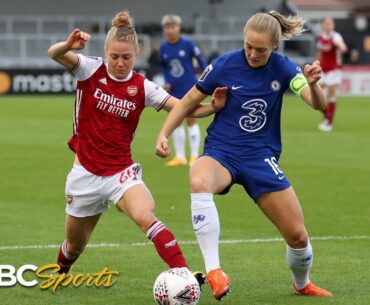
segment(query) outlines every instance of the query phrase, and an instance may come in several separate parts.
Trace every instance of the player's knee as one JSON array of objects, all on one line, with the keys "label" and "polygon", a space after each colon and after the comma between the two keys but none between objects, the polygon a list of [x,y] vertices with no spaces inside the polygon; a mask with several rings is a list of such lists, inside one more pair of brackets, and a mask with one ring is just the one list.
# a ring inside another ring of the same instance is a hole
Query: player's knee
[{"label": "player's knee", "polygon": [[69,255],[74,256],[79,256],[84,250],[86,246],[86,244],[82,244],[78,243],[68,242],[68,244],[67,251]]},{"label": "player's knee", "polygon": [[299,230],[290,235],[288,240],[287,241],[288,245],[292,248],[299,249],[304,248],[307,246],[308,240],[308,235],[306,231],[304,230]]},{"label": "player's knee", "polygon": [[210,192],[209,188],[207,186],[207,181],[204,179],[200,177],[190,177],[190,182],[191,192],[193,193],[197,193]]},{"label": "player's knee", "polygon": [[152,210],[146,210],[148,211],[144,211],[136,216],[135,218],[135,222],[137,225],[144,233],[147,232],[151,225],[157,220],[154,214],[154,211]]}]

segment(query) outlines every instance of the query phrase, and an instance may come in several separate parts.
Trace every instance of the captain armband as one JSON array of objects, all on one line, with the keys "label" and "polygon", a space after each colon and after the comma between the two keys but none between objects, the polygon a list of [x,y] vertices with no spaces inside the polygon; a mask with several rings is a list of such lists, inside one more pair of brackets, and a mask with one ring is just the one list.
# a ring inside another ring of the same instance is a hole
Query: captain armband
[{"label": "captain armband", "polygon": [[290,82],[290,87],[291,91],[295,93],[296,95],[300,97],[301,91],[308,86],[308,85],[307,81],[303,74],[297,74]]}]

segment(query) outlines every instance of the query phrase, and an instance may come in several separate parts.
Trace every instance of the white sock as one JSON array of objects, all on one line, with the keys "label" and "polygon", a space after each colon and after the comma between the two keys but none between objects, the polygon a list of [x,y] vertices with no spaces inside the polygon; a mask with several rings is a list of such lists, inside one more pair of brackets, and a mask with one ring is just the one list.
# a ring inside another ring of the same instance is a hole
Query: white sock
[{"label": "white sock", "polygon": [[310,282],[309,277],[309,272],[313,262],[313,254],[312,247],[309,241],[306,247],[301,249],[293,249],[287,245],[286,253],[288,264],[293,273],[293,278],[295,285],[297,289],[302,289]]},{"label": "white sock", "polygon": [[191,202],[192,218],[193,228],[195,233],[204,259],[207,274],[211,270],[219,268],[220,266],[218,244],[219,246],[220,224],[217,209],[213,200],[213,194],[209,193],[191,193]]},{"label": "white sock", "polygon": [[184,126],[180,126],[174,130],[173,135],[173,141],[175,152],[176,157],[181,159],[185,159],[185,139],[186,137],[185,130]]},{"label": "white sock", "polygon": [[198,157],[199,155],[199,150],[201,138],[201,132],[198,124],[194,124],[194,125],[188,127],[189,135],[189,140],[191,153],[191,157]]}]

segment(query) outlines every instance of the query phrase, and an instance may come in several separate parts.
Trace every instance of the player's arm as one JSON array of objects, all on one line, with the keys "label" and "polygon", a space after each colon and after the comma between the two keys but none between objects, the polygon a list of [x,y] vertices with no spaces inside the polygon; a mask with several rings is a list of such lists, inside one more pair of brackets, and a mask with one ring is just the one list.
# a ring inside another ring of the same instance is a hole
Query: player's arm
[{"label": "player's arm", "polygon": [[71,50],[79,50],[84,48],[86,44],[90,39],[90,35],[76,28],[69,36],[66,41],[56,43],[49,48],[48,52],[49,56],[57,62],[64,66],[66,69],[71,70],[76,66],[78,62],[78,58],[76,54]]},{"label": "player's arm", "polygon": [[314,109],[318,110],[322,110],[326,108],[326,100],[325,95],[322,89],[317,82],[318,82],[321,77],[321,67],[319,61],[315,61],[312,65],[305,65],[303,70],[303,74],[298,74],[291,80],[290,85],[291,90],[297,95],[301,97],[304,101]]},{"label": "player's arm", "polygon": [[[168,146],[168,138],[172,133],[182,122],[184,118],[190,115],[196,115],[203,112],[207,113],[208,112],[214,113],[214,103],[218,104],[217,103],[221,101],[225,102],[226,98],[227,88],[225,87],[221,88],[217,88],[212,96],[212,105],[200,105],[200,103],[208,96],[200,91],[194,86],[179,102],[175,101],[167,107],[173,107],[164,123],[157,139],[156,150],[156,154],[161,157],[166,157],[170,154],[170,150]],[[208,109],[204,107],[213,107]]]},{"label": "player's arm", "polygon": [[207,64],[203,56],[202,55],[200,48],[193,43],[192,42],[192,47],[191,45],[192,51],[192,55],[196,60],[198,64],[201,71],[202,72],[206,69],[207,65]]},{"label": "player's arm", "polygon": [[162,48],[160,48],[159,60],[160,64],[160,70],[164,79],[165,83],[164,88],[167,92],[171,92],[172,87],[170,83],[170,77],[166,62],[162,59],[162,55],[161,55],[163,52]]},{"label": "player's arm", "polygon": [[342,37],[339,33],[335,33],[333,40],[333,42],[335,45],[340,51],[340,52],[345,53],[348,51],[348,48]]},{"label": "player's arm", "polygon": [[[221,88],[217,88],[212,95],[211,103],[204,104],[202,103],[195,106],[192,110],[188,110],[185,117],[201,118],[206,117],[215,113],[221,110],[225,106],[227,93],[227,87],[223,87]],[[174,108],[177,103],[183,102],[174,97],[170,97],[165,103],[162,108],[163,109],[169,112]],[[192,100],[203,100],[208,96],[198,91],[200,90],[195,89],[195,90],[192,94]],[[194,87],[191,91],[195,88]]]},{"label": "player's arm", "polygon": [[201,53],[197,53],[196,52],[195,57],[198,63],[199,67],[202,72],[206,69],[207,65],[207,64]]}]

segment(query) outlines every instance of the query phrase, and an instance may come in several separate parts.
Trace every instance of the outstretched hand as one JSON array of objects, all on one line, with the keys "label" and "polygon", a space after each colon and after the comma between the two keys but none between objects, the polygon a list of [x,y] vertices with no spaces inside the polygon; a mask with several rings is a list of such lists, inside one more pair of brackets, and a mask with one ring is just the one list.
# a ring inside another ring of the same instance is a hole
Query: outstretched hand
[{"label": "outstretched hand", "polygon": [[165,158],[169,156],[171,152],[171,151],[168,145],[168,141],[167,137],[160,135],[159,134],[156,145],[156,155],[162,158]]},{"label": "outstretched hand", "polygon": [[311,64],[308,64],[304,66],[303,73],[309,85],[312,85],[316,83],[320,80],[322,71],[320,63],[317,59],[316,61]]},{"label": "outstretched hand", "polygon": [[215,110],[217,112],[224,108],[225,104],[226,104],[228,88],[226,87],[219,87],[217,88],[216,88],[212,95],[212,99],[211,104],[212,106]]},{"label": "outstretched hand", "polygon": [[69,36],[66,41],[68,46],[73,50],[79,50],[84,48],[87,42],[89,42],[91,37],[89,33],[84,32],[79,29],[75,29]]}]

